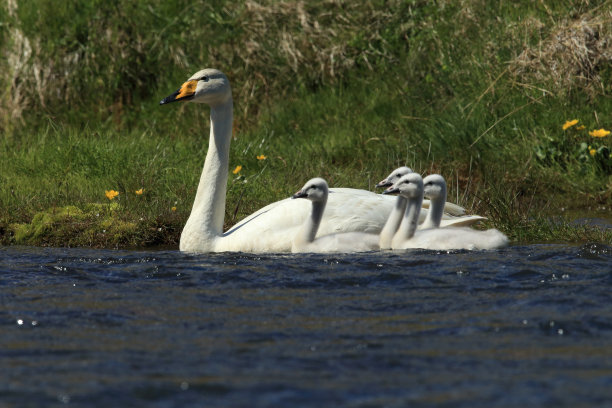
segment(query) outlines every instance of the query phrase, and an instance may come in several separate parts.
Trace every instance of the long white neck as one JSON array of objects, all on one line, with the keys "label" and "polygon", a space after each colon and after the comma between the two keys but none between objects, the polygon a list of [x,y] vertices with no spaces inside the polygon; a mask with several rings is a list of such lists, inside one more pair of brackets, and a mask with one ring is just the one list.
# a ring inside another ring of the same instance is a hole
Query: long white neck
[{"label": "long white neck", "polygon": [[398,247],[403,242],[413,237],[417,228],[419,215],[422,206],[423,196],[409,199],[407,205],[405,213],[399,228],[393,238],[392,243],[392,247]]},{"label": "long white neck", "polygon": [[387,249],[391,249],[392,239],[399,227],[405,212],[407,203],[407,199],[400,195],[398,195],[393,208],[383,228],[380,233],[379,240],[379,245],[381,250]]},{"label": "long white neck", "polygon": [[431,203],[425,220],[420,229],[439,228],[443,215],[445,205],[446,201],[446,187],[444,186],[440,195],[435,198],[430,200]]},{"label": "long white neck", "polygon": [[292,246],[294,250],[301,248],[303,246],[313,242],[321,222],[327,199],[323,201],[313,201],[310,215],[306,219],[296,234],[293,240]]},{"label": "long white neck", "polygon": [[219,237],[223,230],[228,173],[229,151],[232,133],[233,109],[233,102],[231,97],[223,103],[211,107],[210,119],[211,123],[210,128],[209,146],[191,213],[181,236],[180,248],[182,251],[201,250],[205,247],[211,249],[215,238]]}]

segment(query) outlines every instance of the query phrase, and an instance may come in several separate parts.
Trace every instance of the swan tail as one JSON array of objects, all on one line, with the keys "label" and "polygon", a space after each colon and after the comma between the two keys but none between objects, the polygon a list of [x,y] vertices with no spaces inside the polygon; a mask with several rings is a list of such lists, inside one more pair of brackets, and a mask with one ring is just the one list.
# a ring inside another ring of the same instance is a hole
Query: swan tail
[{"label": "swan tail", "polygon": [[457,216],[462,216],[466,214],[466,210],[465,208],[458,205],[450,202],[445,202],[444,212],[450,215]]},{"label": "swan tail", "polygon": [[509,241],[508,237],[497,229],[490,229],[484,232],[489,236],[489,249],[494,249],[501,248],[505,247],[509,245]]},{"label": "swan tail", "polygon": [[486,220],[486,217],[475,215],[468,215],[460,217],[454,218],[442,219],[440,225],[441,228],[450,227],[466,227],[471,226],[483,220]]}]

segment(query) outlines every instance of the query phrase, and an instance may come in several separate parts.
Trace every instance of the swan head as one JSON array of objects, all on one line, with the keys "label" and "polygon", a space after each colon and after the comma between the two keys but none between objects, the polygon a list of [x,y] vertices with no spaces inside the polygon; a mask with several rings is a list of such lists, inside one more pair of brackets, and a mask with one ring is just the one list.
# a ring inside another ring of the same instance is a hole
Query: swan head
[{"label": "swan head", "polygon": [[423,180],[421,176],[417,173],[410,173],[403,176],[392,186],[386,189],[382,194],[399,194],[407,198],[412,199],[422,196],[423,192]]},{"label": "swan head", "polygon": [[384,179],[374,186],[377,188],[386,188],[391,186],[397,182],[401,177],[414,171],[410,168],[405,166],[403,166],[396,169],[391,173]]},{"label": "swan head", "polygon": [[313,178],[306,183],[301,189],[292,196],[293,199],[298,198],[305,198],[311,201],[316,202],[323,202],[327,200],[328,192],[328,186],[325,180],[321,178]]},{"label": "swan head", "polygon": [[423,179],[424,191],[424,196],[431,200],[434,200],[439,198],[446,199],[446,183],[444,179],[441,175],[433,174],[429,175]]},{"label": "swan head", "polygon": [[231,89],[229,81],[224,73],[218,70],[209,68],[198,71],[185,82],[181,86],[178,90],[160,101],[160,105],[168,104],[172,102],[187,101],[199,103],[205,103],[211,106],[219,105],[231,100]]}]

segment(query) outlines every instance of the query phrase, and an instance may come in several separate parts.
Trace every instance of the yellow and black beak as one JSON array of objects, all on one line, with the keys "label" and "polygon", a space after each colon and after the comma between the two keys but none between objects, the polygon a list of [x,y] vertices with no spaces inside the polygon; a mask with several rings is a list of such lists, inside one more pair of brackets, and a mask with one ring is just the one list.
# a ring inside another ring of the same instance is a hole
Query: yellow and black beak
[{"label": "yellow and black beak", "polygon": [[194,97],[198,81],[196,80],[191,80],[184,83],[183,84],[180,89],[165,98],[160,101],[160,105],[168,104],[169,103],[179,101],[186,101],[191,99]]}]

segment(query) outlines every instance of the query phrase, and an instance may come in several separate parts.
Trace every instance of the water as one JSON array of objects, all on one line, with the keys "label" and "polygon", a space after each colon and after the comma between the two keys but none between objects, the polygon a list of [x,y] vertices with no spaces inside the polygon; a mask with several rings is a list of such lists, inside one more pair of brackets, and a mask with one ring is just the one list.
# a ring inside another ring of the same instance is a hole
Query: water
[{"label": "water", "polygon": [[495,252],[418,252],[307,256],[230,254],[191,256],[172,251],[125,251],[0,247],[0,407],[335,407],[436,407],[603,406],[612,402],[612,248],[599,243],[580,246],[541,245],[517,246]]}]

